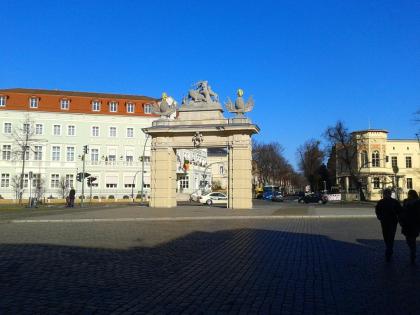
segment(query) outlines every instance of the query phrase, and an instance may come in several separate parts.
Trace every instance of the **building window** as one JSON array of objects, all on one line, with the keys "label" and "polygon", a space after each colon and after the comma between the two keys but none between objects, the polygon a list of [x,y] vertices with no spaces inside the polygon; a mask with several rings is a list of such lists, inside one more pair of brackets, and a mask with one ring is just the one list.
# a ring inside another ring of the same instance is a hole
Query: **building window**
[{"label": "building window", "polygon": [[7,100],[6,96],[0,96],[0,107],[5,107],[6,105],[6,98]]},{"label": "building window", "polygon": [[71,136],[75,136],[75,126],[73,125],[69,125],[68,128],[68,135]]},{"label": "building window", "polygon": [[134,135],[134,129],[132,128],[127,128],[127,137],[132,138]]},{"label": "building window", "polygon": [[59,161],[60,159],[60,147],[58,146],[53,146],[52,149],[52,160],[55,161]]},{"label": "building window", "polygon": [[112,137],[116,137],[117,132],[116,127],[110,127],[109,132],[109,136]]},{"label": "building window", "polygon": [[12,126],[11,123],[4,123],[4,133],[7,134],[11,134],[12,130]]},{"label": "building window", "polygon": [[144,107],[144,113],[147,114],[151,114],[152,112],[152,108],[151,104],[145,104]]},{"label": "building window", "polygon": [[35,146],[34,149],[34,160],[42,160],[42,146]]},{"label": "building window", "polygon": [[372,154],[372,167],[380,167],[380,156],[379,151],[374,151]]},{"label": "building window", "polygon": [[70,102],[68,99],[63,99],[60,101],[61,109],[64,110],[69,110],[69,106]]},{"label": "building window", "polygon": [[29,100],[29,107],[32,108],[38,108],[39,100],[39,98],[35,97],[31,97]]},{"label": "building window", "polygon": [[100,111],[101,102],[99,101],[92,101],[92,111]]},{"label": "building window", "polygon": [[132,155],[126,155],[126,162],[129,164],[131,164],[133,161],[134,160]]},{"label": "building window", "polygon": [[74,161],[75,155],[75,148],[73,147],[69,147],[71,146],[67,147],[67,161]]},{"label": "building window", "polygon": [[99,149],[91,149],[91,160],[92,164],[98,164],[99,162]]},{"label": "building window", "polygon": [[362,151],[361,154],[361,167],[364,168],[364,167],[368,167],[368,163],[369,163],[368,159],[368,155],[367,151]]},{"label": "building window", "polygon": [[23,132],[26,134],[31,132],[30,124],[26,123],[24,123],[23,126]]},{"label": "building window", "polygon": [[109,102],[109,111],[112,112],[117,112],[118,103],[116,102]]},{"label": "building window", "polygon": [[117,188],[118,180],[118,176],[106,176],[106,181],[105,179],[106,184],[106,188]]},{"label": "building window", "polygon": [[219,174],[222,175],[224,174],[224,166],[223,165],[219,167]]},{"label": "building window", "polygon": [[187,175],[181,175],[179,178],[179,185],[180,189],[188,189],[189,187],[189,176]]},{"label": "building window", "polygon": [[394,168],[398,167],[398,161],[396,156],[392,156],[391,159],[392,168]]},{"label": "building window", "polygon": [[66,187],[70,187],[70,188],[74,186],[74,175],[72,174],[66,174],[65,181]]},{"label": "building window", "polygon": [[412,158],[409,156],[407,156],[406,159],[406,168],[412,168]]},{"label": "building window", "polygon": [[135,107],[133,106],[136,106],[132,103],[127,103],[127,113],[134,113],[134,109]]},{"label": "building window", "polygon": [[412,178],[408,178],[406,179],[407,189],[413,189],[413,183]]},{"label": "building window", "polygon": [[3,145],[2,150],[2,159],[5,160],[11,160],[11,145]]},{"label": "building window", "polygon": [[4,173],[2,173],[1,176],[1,187],[4,188],[9,187],[10,183],[10,174]]},{"label": "building window", "polygon": [[93,126],[92,129],[92,136],[95,137],[99,137],[99,127],[97,126]]},{"label": "building window", "polygon": [[379,177],[374,177],[373,180],[373,188],[375,189],[379,189],[380,187],[380,181]]},{"label": "building window", "polygon": [[36,124],[35,127],[35,134],[38,135],[42,135],[43,133],[43,125],[41,124]]},{"label": "building window", "polygon": [[59,174],[51,174],[51,188],[59,188]]},{"label": "building window", "polygon": [[26,188],[28,187],[29,183],[29,174],[24,174],[23,187]]},{"label": "building window", "polygon": [[61,135],[61,125],[53,125],[53,135],[57,136]]}]

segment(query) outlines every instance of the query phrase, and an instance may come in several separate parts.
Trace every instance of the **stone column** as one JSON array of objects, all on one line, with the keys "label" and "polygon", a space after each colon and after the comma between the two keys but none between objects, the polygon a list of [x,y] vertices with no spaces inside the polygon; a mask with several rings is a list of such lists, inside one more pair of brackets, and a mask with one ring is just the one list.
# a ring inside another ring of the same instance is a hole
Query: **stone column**
[{"label": "stone column", "polygon": [[348,193],[349,191],[349,176],[346,176],[345,179],[345,192]]},{"label": "stone column", "polygon": [[247,135],[247,141],[241,141],[241,144],[234,145],[229,148],[229,167],[228,195],[229,201],[229,208],[236,209],[248,209],[252,208],[252,166],[251,162],[252,158],[252,151],[250,143],[250,137]]},{"label": "stone column", "polygon": [[150,206],[157,208],[159,207],[166,208],[176,207],[176,154],[172,147],[166,148],[157,148],[152,146],[151,153],[151,193]]}]

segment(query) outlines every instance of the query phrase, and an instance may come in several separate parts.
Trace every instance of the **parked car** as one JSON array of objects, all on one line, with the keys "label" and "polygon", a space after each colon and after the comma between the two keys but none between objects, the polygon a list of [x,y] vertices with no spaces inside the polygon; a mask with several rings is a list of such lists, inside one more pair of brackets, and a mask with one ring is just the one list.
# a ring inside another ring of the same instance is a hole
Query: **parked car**
[{"label": "parked car", "polygon": [[283,202],[284,200],[284,196],[279,192],[274,192],[274,194],[272,196],[271,200],[274,202]]},{"label": "parked car", "polygon": [[303,203],[320,203],[324,204],[328,202],[328,198],[325,194],[315,193],[310,193],[312,194],[307,194],[299,198],[298,202]]},{"label": "parked car", "polygon": [[209,205],[216,204],[226,204],[227,202],[227,197],[225,194],[218,192],[211,192],[209,193],[204,195],[198,198],[200,203]]}]

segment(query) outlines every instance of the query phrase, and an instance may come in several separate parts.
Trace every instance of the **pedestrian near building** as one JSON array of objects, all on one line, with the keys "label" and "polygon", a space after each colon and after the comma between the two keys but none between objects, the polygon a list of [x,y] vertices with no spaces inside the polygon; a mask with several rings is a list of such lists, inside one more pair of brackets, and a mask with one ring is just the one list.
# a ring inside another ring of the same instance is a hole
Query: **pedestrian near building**
[{"label": "pedestrian near building", "polygon": [[72,187],[69,193],[69,207],[74,207],[75,193],[76,193],[74,188]]},{"label": "pedestrian near building", "polygon": [[398,216],[401,212],[402,208],[399,202],[391,197],[392,193],[391,189],[384,189],[383,194],[383,198],[377,204],[375,209],[376,211],[376,215],[381,224],[382,232],[386,248],[385,254],[385,258],[388,263],[391,259],[393,254],[393,248],[394,242],[398,221]]},{"label": "pedestrian near building", "polygon": [[416,239],[419,235],[420,229],[420,202],[418,194],[415,190],[409,190],[407,199],[405,199],[403,203],[403,207],[402,211],[400,215],[400,223],[402,227],[402,234],[405,236],[407,244],[410,250],[410,259],[412,264],[415,264],[416,256]]}]

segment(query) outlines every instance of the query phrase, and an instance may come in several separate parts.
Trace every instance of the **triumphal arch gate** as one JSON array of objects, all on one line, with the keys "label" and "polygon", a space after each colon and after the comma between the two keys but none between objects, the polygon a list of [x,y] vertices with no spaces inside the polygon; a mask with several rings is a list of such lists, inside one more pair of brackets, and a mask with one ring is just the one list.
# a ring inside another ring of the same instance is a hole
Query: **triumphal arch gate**
[{"label": "triumphal arch gate", "polygon": [[[251,136],[259,131],[258,126],[252,123],[243,113],[252,110],[254,103],[251,97],[246,102],[243,97],[243,90],[238,90],[236,101],[232,102],[228,99],[225,105],[228,111],[235,114],[234,118],[227,119],[223,115],[223,109],[217,94],[213,92],[207,81],[201,81],[194,85],[193,89],[189,90],[179,107],[174,103],[170,104],[165,94],[160,102],[152,104],[154,113],[158,114],[162,117],[153,123],[152,127],[144,129],[145,133],[151,136],[151,184],[150,207],[176,207],[176,149],[213,148],[228,148],[228,207],[235,209],[245,209],[252,208],[252,155]],[[175,115],[175,119],[169,117]]]}]

